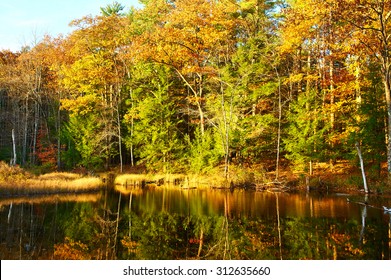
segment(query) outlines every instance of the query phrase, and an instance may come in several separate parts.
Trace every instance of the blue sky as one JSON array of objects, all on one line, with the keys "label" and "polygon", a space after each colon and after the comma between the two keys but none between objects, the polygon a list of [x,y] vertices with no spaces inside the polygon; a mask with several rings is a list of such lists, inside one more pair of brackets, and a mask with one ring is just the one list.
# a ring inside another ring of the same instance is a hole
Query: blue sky
[{"label": "blue sky", "polygon": [[[100,14],[100,7],[103,7],[116,1],[112,0],[0,0],[0,50],[8,49],[12,51],[18,51],[24,46],[28,45],[30,46],[41,39],[46,34],[56,37],[60,34],[66,35],[72,30],[68,25],[73,19],[77,19],[87,15],[96,15]],[[125,6],[127,11],[132,6],[138,6],[138,0],[116,0],[120,3]]]}]

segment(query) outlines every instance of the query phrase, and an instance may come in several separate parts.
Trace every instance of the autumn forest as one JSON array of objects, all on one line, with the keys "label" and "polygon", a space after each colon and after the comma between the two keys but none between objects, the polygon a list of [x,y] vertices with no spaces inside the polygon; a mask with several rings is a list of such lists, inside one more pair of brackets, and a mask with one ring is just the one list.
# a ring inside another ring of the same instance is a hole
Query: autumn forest
[{"label": "autumn forest", "polygon": [[102,8],[99,16],[86,16],[70,23],[74,28],[70,34],[55,38],[47,36],[33,46],[27,46],[16,52],[0,51],[0,161],[44,172],[75,169],[100,170],[115,168],[121,173],[127,168],[141,168],[147,172],[207,174],[219,172],[227,178],[239,169],[272,173],[276,179],[288,168],[311,176],[320,162],[332,166],[342,162],[360,171],[358,155],[362,155],[368,176],[374,180],[391,174],[391,1],[384,0],[141,0],[142,8],[126,9],[117,2]]}]

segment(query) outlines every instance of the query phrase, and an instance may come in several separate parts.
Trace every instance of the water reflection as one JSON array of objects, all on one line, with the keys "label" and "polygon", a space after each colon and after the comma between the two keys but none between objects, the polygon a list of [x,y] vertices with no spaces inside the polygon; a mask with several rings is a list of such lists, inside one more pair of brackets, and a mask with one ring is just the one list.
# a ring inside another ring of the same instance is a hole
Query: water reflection
[{"label": "water reflection", "polygon": [[219,190],[186,190],[163,188],[145,190],[128,190],[120,192],[107,189],[97,194],[32,198],[0,199],[0,226],[1,242],[0,253],[1,259],[263,259],[390,259],[391,237],[391,216],[380,209],[384,205],[390,205],[390,200],[386,198],[370,197],[352,197],[351,201],[362,201],[367,203],[347,203],[347,197],[340,195],[300,194],[236,191],[232,192]]}]

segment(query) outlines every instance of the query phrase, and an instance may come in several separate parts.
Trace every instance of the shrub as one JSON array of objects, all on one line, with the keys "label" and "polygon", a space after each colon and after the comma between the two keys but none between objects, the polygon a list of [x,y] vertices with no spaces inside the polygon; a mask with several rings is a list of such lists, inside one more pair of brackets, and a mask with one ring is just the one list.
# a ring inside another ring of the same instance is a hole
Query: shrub
[{"label": "shrub", "polygon": [[10,166],[6,163],[4,162],[0,162],[0,181],[11,180],[9,179],[16,180],[25,179],[31,177],[31,175],[26,172],[18,166]]}]

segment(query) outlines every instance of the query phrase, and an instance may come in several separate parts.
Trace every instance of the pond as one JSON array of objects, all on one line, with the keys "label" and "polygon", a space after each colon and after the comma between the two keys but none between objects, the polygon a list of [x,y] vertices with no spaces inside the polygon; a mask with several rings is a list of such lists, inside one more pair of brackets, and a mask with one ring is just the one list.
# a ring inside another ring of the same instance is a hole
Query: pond
[{"label": "pond", "polygon": [[389,213],[382,210],[382,205],[391,206],[391,198],[372,196],[349,196],[341,194],[299,193],[274,193],[236,190],[184,189],[158,187],[160,188],[130,190],[121,193],[109,187],[97,193],[40,197],[0,198],[0,259],[206,259],[265,259],[269,260],[280,259],[288,260],[311,259],[357,259],[372,260],[391,259],[391,218]]}]

